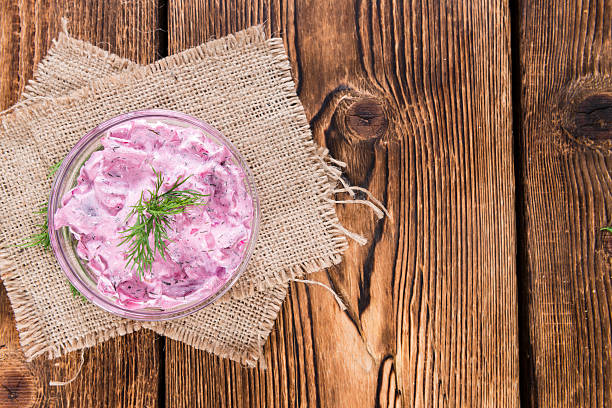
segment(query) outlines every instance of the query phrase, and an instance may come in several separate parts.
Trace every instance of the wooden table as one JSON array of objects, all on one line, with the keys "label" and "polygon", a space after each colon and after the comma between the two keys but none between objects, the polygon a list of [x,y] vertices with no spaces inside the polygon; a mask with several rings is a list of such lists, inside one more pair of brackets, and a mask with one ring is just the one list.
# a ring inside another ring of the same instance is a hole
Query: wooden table
[{"label": "wooden table", "polygon": [[269,370],[247,369],[146,331],[109,341],[86,352],[84,368],[75,383],[59,389],[46,386],[50,379],[68,378],[78,367],[78,352],[54,361],[38,360],[27,366],[23,364],[12,313],[4,288],[0,284],[0,407],[54,406],[99,407],[363,407],[462,406],[487,407],[612,406],[611,264],[612,236],[601,235],[599,227],[612,223],[611,177],[612,101],[612,72],[612,0],[584,0],[507,2],[480,0],[411,1],[179,0],[3,0],[0,4],[0,109],[14,104],[59,30],[61,16],[69,17],[71,34],[143,64],[254,24],[265,23],[268,33],[282,36],[292,64],[293,75],[317,143],[327,146],[335,157],[348,163],[346,174],[351,183],[368,188],[387,205],[393,219],[377,221],[366,208],[338,206],[339,217],[348,228],[371,238],[364,248],[352,243],[342,265],[314,275],[314,279],[333,283],[350,308],[341,313],[331,296],[320,288],[293,284],[264,352]]}]

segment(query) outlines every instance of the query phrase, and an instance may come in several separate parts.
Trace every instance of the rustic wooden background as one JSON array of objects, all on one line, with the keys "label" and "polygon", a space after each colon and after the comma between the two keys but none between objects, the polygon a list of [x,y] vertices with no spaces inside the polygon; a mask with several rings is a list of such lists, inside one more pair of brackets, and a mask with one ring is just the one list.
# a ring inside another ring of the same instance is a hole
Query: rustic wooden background
[{"label": "rustic wooden background", "polygon": [[348,163],[347,176],[351,183],[368,188],[386,204],[393,218],[377,222],[366,208],[338,207],[339,218],[350,228],[370,238],[368,246],[351,245],[343,264],[315,275],[314,279],[333,284],[350,308],[341,313],[331,296],[321,289],[294,283],[264,351],[269,370],[248,369],[145,331],[104,343],[87,352],[82,372],[73,384],[57,389],[46,385],[51,380],[70,378],[79,363],[78,352],[57,360],[24,364],[8,298],[0,284],[0,407],[58,406],[95,407],[394,407],[404,406],[543,407],[612,406],[611,270],[612,235],[602,235],[598,228],[612,222],[611,168],[612,108],[612,0],[585,0],[504,2],[492,0],[331,1],[267,0],[0,0],[0,110],[14,104],[59,30],[61,16],[69,17],[71,34],[143,64],[212,39],[263,22],[269,34],[283,37],[296,85],[317,142]]}]

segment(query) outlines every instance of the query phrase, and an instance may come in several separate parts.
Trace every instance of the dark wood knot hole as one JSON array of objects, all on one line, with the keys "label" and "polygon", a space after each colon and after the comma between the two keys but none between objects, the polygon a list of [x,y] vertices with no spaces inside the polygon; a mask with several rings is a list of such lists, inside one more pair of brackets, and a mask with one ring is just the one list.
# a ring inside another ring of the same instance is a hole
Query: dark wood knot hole
[{"label": "dark wood knot hole", "polygon": [[6,364],[2,363],[8,367],[3,367],[3,371],[0,375],[0,407],[14,408],[22,408],[31,406],[34,401],[34,397],[36,393],[34,383],[31,375],[22,367],[16,367],[9,362]]},{"label": "dark wood knot hole", "polygon": [[594,140],[599,140],[612,139],[612,93],[598,93],[589,96],[576,105],[574,112],[574,121],[576,136],[588,138]]},{"label": "dark wood knot hole", "polygon": [[388,120],[382,107],[378,100],[371,98],[363,98],[353,103],[346,112],[346,126],[356,136],[363,139],[367,139],[380,137],[384,134],[388,127]]}]

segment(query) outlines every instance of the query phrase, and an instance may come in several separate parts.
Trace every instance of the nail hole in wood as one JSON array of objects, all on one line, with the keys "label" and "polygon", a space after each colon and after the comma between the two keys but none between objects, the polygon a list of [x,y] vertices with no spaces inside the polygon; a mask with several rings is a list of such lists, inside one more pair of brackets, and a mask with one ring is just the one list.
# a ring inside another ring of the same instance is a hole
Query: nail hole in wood
[{"label": "nail hole in wood", "polygon": [[353,103],[347,110],[345,119],[347,128],[356,136],[362,139],[368,139],[381,137],[388,128],[388,121],[382,106],[375,98],[364,98]]},{"label": "nail hole in wood", "polygon": [[601,140],[612,139],[612,93],[596,93],[587,97],[577,104],[574,110],[574,116],[575,136],[596,140]]}]

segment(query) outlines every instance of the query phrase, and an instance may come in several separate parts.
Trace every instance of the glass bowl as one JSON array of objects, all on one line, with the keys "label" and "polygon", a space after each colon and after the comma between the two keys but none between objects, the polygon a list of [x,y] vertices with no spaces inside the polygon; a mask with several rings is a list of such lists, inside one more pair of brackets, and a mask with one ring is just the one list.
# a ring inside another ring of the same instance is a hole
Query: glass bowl
[{"label": "glass bowl", "polygon": [[[259,201],[252,174],[241,154],[218,130],[198,119],[182,113],[164,110],[145,110],[122,114],[103,123],[87,133],[73,148],[63,161],[57,172],[53,182],[49,201],[48,214],[49,235],[52,248],[61,268],[72,285],[89,301],[107,311],[124,318],[151,321],[166,320],[185,316],[199,310],[215,301],[231,288],[246,268],[253,251],[259,228]],[[217,290],[208,296],[165,309],[149,307],[138,309],[128,309],[100,292],[97,287],[97,279],[94,273],[89,272],[85,262],[77,255],[76,248],[77,241],[66,227],[54,230],[54,214],[61,205],[61,198],[76,185],[80,170],[92,153],[102,148],[100,138],[113,128],[135,119],[169,124],[173,126],[198,128],[211,140],[226,147],[231,153],[235,164],[241,167],[246,176],[244,182],[247,192],[253,200],[253,211],[250,237],[244,248],[240,264],[233,272],[228,280]]]}]

